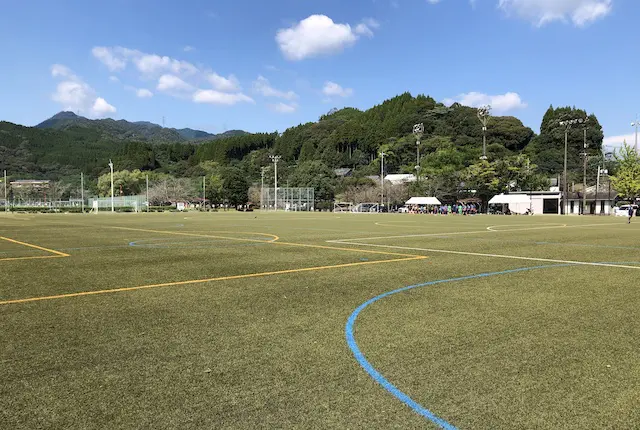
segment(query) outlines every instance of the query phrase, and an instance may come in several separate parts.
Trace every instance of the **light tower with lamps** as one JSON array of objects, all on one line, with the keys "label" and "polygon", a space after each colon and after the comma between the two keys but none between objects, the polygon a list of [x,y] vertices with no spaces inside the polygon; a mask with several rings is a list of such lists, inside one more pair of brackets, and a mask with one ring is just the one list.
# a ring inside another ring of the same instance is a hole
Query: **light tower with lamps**
[{"label": "light tower with lamps", "polygon": [[114,177],[113,179],[114,171],[114,166],[111,159],[109,161],[110,172],[111,186],[111,213],[115,212],[114,207]]},{"label": "light tower with lamps", "polygon": [[482,160],[487,160],[486,149],[486,136],[487,126],[489,119],[491,115],[491,105],[486,105],[478,108],[477,113],[478,118],[482,124],[483,136],[483,155],[479,158]]},{"label": "light tower with lamps", "polygon": [[563,173],[563,198],[564,214],[567,215],[568,194],[567,185],[568,187],[567,172],[567,167],[568,145],[568,132],[570,128],[574,125],[579,124],[586,124],[589,118],[575,118],[577,119],[572,119],[560,121],[559,124],[565,128],[564,166]]},{"label": "light tower with lamps", "polygon": [[274,164],[274,210],[277,211],[277,188],[278,190],[277,183],[277,166],[282,157],[279,155],[270,155],[270,159]]},{"label": "light tower with lamps", "polygon": [[416,138],[417,154],[417,160],[415,168],[416,170],[416,180],[419,181],[420,169],[421,169],[420,160],[420,144],[421,144],[420,140],[424,133],[424,123],[415,124],[413,128],[413,133]]}]

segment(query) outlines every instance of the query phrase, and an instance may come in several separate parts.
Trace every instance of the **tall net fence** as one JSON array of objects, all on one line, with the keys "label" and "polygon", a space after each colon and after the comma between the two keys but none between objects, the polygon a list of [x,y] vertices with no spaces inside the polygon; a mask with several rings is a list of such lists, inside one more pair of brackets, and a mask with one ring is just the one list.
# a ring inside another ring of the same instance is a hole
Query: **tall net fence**
[{"label": "tall net fence", "polygon": [[273,188],[265,188],[262,190],[261,203],[261,208],[267,210],[301,211],[314,211],[315,193],[313,188],[302,188],[278,187],[277,191]]}]

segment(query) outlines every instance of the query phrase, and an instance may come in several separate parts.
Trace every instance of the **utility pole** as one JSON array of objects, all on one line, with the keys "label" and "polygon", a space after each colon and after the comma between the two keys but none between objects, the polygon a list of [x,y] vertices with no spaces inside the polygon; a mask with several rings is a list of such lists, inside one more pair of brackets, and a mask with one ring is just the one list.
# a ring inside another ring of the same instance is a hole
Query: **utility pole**
[{"label": "utility pole", "polygon": [[424,125],[425,124],[422,123],[414,125],[413,129],[413,133],[416,138],[417,154],[417,159],[415,168],[416,170],[416,181],[420,182],[419,181],[420,169],[421,169],[420,160],[420,144],[421,144],[420,140],[424,132]]},{"label": "utility pole", "polygon": [[565,128],[565,137],[564,158],[563,181],[563,206],[564,214],[567,215],[568,203],[568,181],[567,177],[568,139],[568,132],[572,125],[578,124],[582,124],[587,122],[589,118],[581,118],[577,119],[573,119],[561,121],[558,123]]},{"label": "utility pole", "polygon": [[111,212],[113,213],[115,212],[114,207],[114,181],[113,177],[114,173],[114,166],[110,158],[109,162],[111,181]]},{"label": "utility pole", "polygon": [[384,204],[384,157],[387,155],[383,152],[380,153],[381,161],[381,203],[380,212],[382,211]]},{"label": "utility pole", "polygon": [[478,118],[482,124],[483,138],[483,155],[479,158],[482,160],[487,160],[486,149],[486,136],[487,126],[489,119],[491,115],[490,110],[491,112],[491,106],[487,104],[486,106],[482,106],[477,109],[477,114]]},{"label": "utility pole", "polygon": [[203,202],[202,207],[206,212],[206,176],[207,175],[203,176]]},{"label": "utility pole", "polygon": [[279,155],[271,155],[270,158],[274,164],[274,210],[277,211],[277,199],[278,195],[277,176],[277,166],[282,157]]},{"label": "utility pole", "polygon": [[84,215],[84,176],[82,171],[81,173],[81,210]]}]

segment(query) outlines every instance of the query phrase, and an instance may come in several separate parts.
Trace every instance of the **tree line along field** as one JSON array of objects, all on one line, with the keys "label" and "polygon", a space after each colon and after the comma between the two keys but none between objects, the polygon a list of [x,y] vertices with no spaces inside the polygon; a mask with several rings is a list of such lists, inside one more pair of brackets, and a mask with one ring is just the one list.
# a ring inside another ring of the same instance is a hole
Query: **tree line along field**
[{"label": "tree line along field", "polygon": [[613,218],[567,217],[436,216],[218,212],[189,213],[70,215],[0,215],[0,271],[6,281],[0,284],[1,353],[0,418],[5,428],[245,428],[249,427],[328,428],[634,428],[639,420],[637,346],[639,293],[634,286],[640,261],[636,224]]},{"label": "tree line along field", "polygon": [[[416,164],[416,138],[412,133],[413,124],[424,123],[419,160],[421,180],[411,185],[411,195],[433,195],[445,201],[468,197],[468,190],[476,190],[485,197],[509,188],[527,190],[548,189],[550,178],[556,178],[563,170],[564,130],[559,121],[570,118],[589,118],[586,140],[589,157],[588,184],[595,184],[597,167],[606,163],[611,175],[616,174],[616,163],[603,160],[602,148],[603,132],[596,116],[580,109],[567,107],[549,108],[542,119],[539,135],[515,117],[497,116],[490,118],[487,130],[487,162],[479,162],[482,151],[482,129],[475,109],[457,104],[446,106],[427,96],[404,93],[364,111],[352,108],[332,110],[318,119],[280,132],[270,131],[248,134],[238,131],[188,140],[183,136],[200,136],[196,131],[168,129],[148,123],[105,120],[93,121],[67,113],[61,113],[35,127],[24,127],[4,122],[0,123],[0,170],[8,170],[9,180],[37,178],[55,180],[55,199],[79,198],[80,174],[85,174],[85,196],[95,195],[106,196],[111,192],[104,179],[109,173],[108,162],[112,159],[116,173],[116,190],[126,195],[140,192],[141,182],[126,178],[149,176],[151,181],[188,179],[201,183],[204,176],[210,185],[206,197],[213,202],[224,201],[222,182],[232,180],[244,187],[260,186],[264,167],[264,183],[273,184],[274,170],[269,156],[275,154],[283,156],[278,169],[279,182],[294,187],[312,187],[316,190],[317,206],[330,206],[331,202],[356,187],[375,186],[370,176],[380,175],[381,166],[380,152],[385,152],[385,173],[414,173]],[[569,182],[582,182],[583,129],[575,127],[568,131],[568,162]],[[334,171],[339,168],[350,169],[349,177],[338,177]],[[195,188],[190,197],[201,196]]]}]

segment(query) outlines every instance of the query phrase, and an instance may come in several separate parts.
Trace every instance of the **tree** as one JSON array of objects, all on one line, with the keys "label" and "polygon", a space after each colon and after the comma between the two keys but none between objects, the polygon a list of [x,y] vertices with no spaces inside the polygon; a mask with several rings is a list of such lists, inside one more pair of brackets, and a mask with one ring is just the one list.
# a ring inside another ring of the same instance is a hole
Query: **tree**
[{"label": "tree", "polygon": [[612,187],[617,191],[620,196],[632,201],[640,195],[640,158],[637,151],[632,147],[628,145],[625,140],[622,148],[615,154],[615,158],[618,163],[616,175],[610,177]]},{"label": "tree", "polygon": [[249,183],[240,169],[232,167],[225,170],[222,182],[222,192],[224,199],[237,208],[238,206],[246,204],[248,200],[248,195]]},{"label": "tree", "polygon": [[326,165],[319,161],[308,161],[310,162],[301,163],[289,178],[291,185],[295,187],[305,187],[314,188],[315,198],[316,202],[326,202],[333,201],[334,198],[337,179],[334,172]]}]

